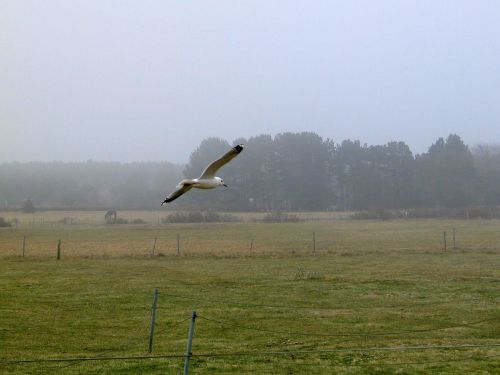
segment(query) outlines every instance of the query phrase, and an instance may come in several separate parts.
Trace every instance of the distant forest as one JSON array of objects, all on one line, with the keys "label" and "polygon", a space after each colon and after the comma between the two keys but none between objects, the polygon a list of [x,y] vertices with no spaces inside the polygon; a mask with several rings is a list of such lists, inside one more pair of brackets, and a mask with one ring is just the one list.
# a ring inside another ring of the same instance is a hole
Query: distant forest
[{"label": "distant forest", "polygon": [[[384,145],[368,145],[349,140],[337,143],[310,132],[255,136],[249,139],[237,139],[234,143],[245,143],[245,149],[236,159],[219,171],[218,175],[224,178],[229,187],[209,191],[193,190],[170,205],[175,209],[207,209],[249,211],[302,210],[355,210],[433,208],[453,208],[473,206],[500,206],[500,147],[496,145],[478,145],[468,148],[457,134],[437,139],[426,152],[415,156],[405,142],[391,142]],[[6,163],[0,164],[0,209],[20,209],[29,198],[37,209],[158,209],[161,202],[183,177],[197,178],[208,162],[217,158],[232,146],[224,139],[208,138],[192,153],[188,164],[183,166],[165,162],[146,162],[128,163],[91,161],[79,163],[54,162]]]}]

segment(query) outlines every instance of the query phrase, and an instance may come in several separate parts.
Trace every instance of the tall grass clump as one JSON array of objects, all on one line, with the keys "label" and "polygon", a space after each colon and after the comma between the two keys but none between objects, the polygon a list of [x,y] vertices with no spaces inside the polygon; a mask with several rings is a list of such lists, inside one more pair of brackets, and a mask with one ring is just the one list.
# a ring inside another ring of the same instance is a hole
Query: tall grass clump
[{"label": "tall grass clump", "polygon": [[229,214],[223,214],[212,211],[192,211],[190,212],[177,212],[173,213],[162,219],[162,223],[200,223],[223,222],[235,222],[239,220],[236,216]]},{"label": "tall grass clump", "polygon": [[369,210],[356,212],[351,216],[352,219],[357,220],[389,220],[396,219],[400,217],[400,213],[396,211],[385,209],[373,209]]},{"label": "tall grass clump", "polygon": [[268,223],[276,223],[293,222],[297,222],[301,221],[299,217],[298,216],[293,214],[289,214],[285,212],[279,211],[274,211],[269,213],[261,219],[263,220],[261,221]]},{"label": "tall grass clump", "polygon": [[8,227],[12,226],[12,224],[4,219],[3,217],[0,217],[0,227]]},{"label": "tall grass clump", "polygon": [[500,217],[500,208],[493,206],[471,206],[469,207],[465,207],[445,208],[441,207],[431,208],[417,208],[408,210],[408,218],[440,218],[463,219],[495,219]]}]

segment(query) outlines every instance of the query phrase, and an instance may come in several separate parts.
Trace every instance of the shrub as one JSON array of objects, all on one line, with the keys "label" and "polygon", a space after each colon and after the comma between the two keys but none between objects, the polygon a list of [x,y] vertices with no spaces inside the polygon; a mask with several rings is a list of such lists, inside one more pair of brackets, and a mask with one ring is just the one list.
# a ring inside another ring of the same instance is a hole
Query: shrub
[{"label": "shrub", "polygon": [[4,219],[3,217],[0,217],[0,227],[8,227],[12,226],[12,224]]},{"label": "shrub", "polygon": [[302,280],[320,280],[324,278],[324,277],[321,273],[313,271],[308,271],[302,268],[299,268],[297,272],[295,274],[293,278],[293,279],[297,281]]},{"label": "shrub", "polygon": [[264,222],[270,223],[271,222],[275,223],[292,222],[297,222],[301,221],[299,217],[296,215],[290,214],[280,211],[273,211],[264,216],[262,220]]},{"label": "shrub", "polygon": [[162,219],[162,223],[192,223],[215,222],[233,222],[238,221],[237,217],[233,215],[227,214],[222,214],[212,211],[203,212],[197,211],[190,212],[177,212],[173,213]]},{"label": "shrub", "polygon": [[138,218],[137,218],[135,219],[133,219],[132,224],[144,224],[147,222],[142,219]]},{"label": "shrub", "polygon": [[418,208],[416,209],[411,209],[407,211],[408,213],[408,217],[411,218],[436,218],[442,216],[441,210],[440,209],[432,208]]},{"label": "shrub", "polygon": [[408,218],[442,218],[467,219],[473,219],[480,218],[487,219],[498,218],[500,213],[498,207],[493,207],[474,206],[470,207],[442,208],[422,208],[412,209],[408,211]]},{"label": "shrub", "polygon": [[400,216],[399,212],[394,211],[385,209],[374,209],[372,210],[355,212],[351,217],[352,219],[359,220],[389,220],[398,218]]}]

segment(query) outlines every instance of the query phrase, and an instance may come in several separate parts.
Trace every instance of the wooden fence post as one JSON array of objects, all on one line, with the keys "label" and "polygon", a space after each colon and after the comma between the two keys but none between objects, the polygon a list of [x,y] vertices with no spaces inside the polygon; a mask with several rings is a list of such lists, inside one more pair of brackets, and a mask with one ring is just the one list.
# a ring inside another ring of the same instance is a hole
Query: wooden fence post
[{"label": "wooden fence post", "polygon": [[155,236],[153,245],[152,250],[152,256],[156,255],[155,254],[155,251],[157,239]]},{"label": "wooden fence post", "polygon": [[25,249],[26,241],[26,237],[24,234],[23,239],[22,255],[23,259],[25,256]]},{"label": "wooden fence post", "polygon": [[57,247],[57,260],[60,260],[61,252],[61,240],[59,239]]},{"label": "wooden fence post", "polygon": [[447,243],[446,234],[447,234],[445,230],[443,233],[443,237],[444,251],[448,250],[447,249]]},{"label": "wooden fence post", "polygon": [[181,235],[177,234],[177,254],[179,257],[180,253],[180,236]]}]

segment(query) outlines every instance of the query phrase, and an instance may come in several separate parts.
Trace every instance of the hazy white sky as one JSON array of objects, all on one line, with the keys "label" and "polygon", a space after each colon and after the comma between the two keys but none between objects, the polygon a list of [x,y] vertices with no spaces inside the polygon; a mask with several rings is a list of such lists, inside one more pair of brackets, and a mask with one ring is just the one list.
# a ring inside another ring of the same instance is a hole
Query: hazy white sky
[{"label": "hazy white sky", "polygon": [[184,163],[203,138],[217,136],[232,142],[235,138],[289,131],[312,131],[337,141],[349,138],[372,144],[382,144],[392,140],[406,141],[415,153],[423,152],[438,137],[457,132],[469,145],[479,142],[500,143],[500,4],[498,0],[456,0],[242,1],[210,1],[0,0],[0,161],[56,160],[73,161],[93,159],[128,161],[161,160]]}]

